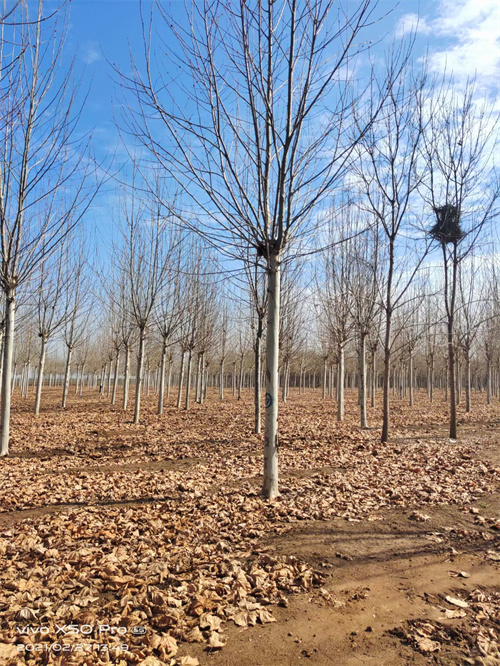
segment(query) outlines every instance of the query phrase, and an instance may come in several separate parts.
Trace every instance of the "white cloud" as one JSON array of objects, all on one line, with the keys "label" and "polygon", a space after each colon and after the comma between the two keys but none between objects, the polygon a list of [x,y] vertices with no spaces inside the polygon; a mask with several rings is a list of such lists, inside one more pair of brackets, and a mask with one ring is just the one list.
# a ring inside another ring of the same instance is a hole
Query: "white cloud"
[{"label": "white cloud", "polygon": [[101,55],[102,57],[101,51],[97,45],[89,44],[84,47],[82,56],[84,61],[86,65],[90,65],[101,60]]},{"label": "white cloud", "polygon": [[418,14],[413,13],[409,13],[402,16],[396,25],[395,34],[396,38],[402,38],[411,34],[429,34],[432,30],[431,26],[429,25],[424,17],[419,17]]},{"label": "white cloud", "polygon": [[441,0],[438,6],[436,16],[429,24],[435,37],[446,42],[444,47],[435,46],[430,49],[430,66],[433,71],[441,72],[445,69],[454,76],[458,84],[469,77],[478,76],[478,86],[487,89],[497,88],[500,74],[500,3],[496,0]]}]

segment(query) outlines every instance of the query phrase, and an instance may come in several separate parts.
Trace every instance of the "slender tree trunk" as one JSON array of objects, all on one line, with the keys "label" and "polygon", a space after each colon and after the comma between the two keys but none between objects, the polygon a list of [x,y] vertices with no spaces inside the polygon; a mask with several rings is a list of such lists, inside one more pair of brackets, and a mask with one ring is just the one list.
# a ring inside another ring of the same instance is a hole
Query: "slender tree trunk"
[{"label": "slender tree trunk", "polygon": [[114,405],[116,401],[116,397],[118,381],[119,359],[120,352],[117,350],[114,367],[114,373],[113,384],[111,404]]},{"label": "slender tree trunk", "polygon": [[237,399],[240,400],[241,398],[241,393],[243,381],[243,356],[241,356],[240,361],[240,368],[238,382],[238,386]]},{"label": "slender tree trunk", "polygon": [[373,408],[375,407],[375,403],[377,384],[376,358],[376,354],[375,351],[372,351],[372,357],[371,362],[372,372],[371,383],[372,381],[371,400],[371,407]]},{"label": "slender tree trunk", "polygon": [[180,408],[181,404],[184,373],[185,359],[185,351],[182,351],[181,360],[180,372],[179,377],[178,396],[177,401],[177,408]]},{"label": "slender tree trunk", "polygon": [[337,421],[344,421],[344,410],[345,376],[345,356],[344,343],[343,341],[339,343],[338,354],[338,364],[337,387]]},{"label": "slender tree trunk", "polygon": [[360,355],[359,353],[360,369],[359,375],[360,381],[359,391],[360,403],[360,420],[361,428],[367,428],[366,397],[366,334],[361,331],[360,342]]},{"label": "slender tree trunk", "polygon": [[172,356],[170,354],[169,359],[168,370],[167,391],[167,400],[170,396],[171,384],[172,367],[173,361]]},{"label": "slender tree trunk", "polygon": [[219,396],[221,401],[224,400],[224,359],[221,359],[220,364],[219,385]]},{"label": "slender tree trunk", "polygon": [[159,383],[158,412],[159,416],[163,413],[164,405],[165,381],[165,374],[167,351],[167,342],[164,338],[163,343],[161,361]]},{"label": "slender tree trunk", "polygon": [[34,411],[35,415],[39,414],[41,399],[41,394],[43,382],[47,340],[45,336],[41,336],[41,348],[38,371],[37,386]]},{"label": "slender tree trunk", "polygon": [[414,353],[410,352],[409,357],[409,376],[408,380],[409,388],[409,405],[412,406],[414,405],[414,377],[413,358],[413,354]]},{"label": "slender tree trunk", "polygon": [[322,399],[326,399],[327,378],[327,360],[328,359],[324,358],[323,371],[323,382]]},{"label": "slender tree trunk", "polygon": [[11,391],[10,389],[11,381],[14,339],[15,303],[15,295],[14,290],[9,290],[6,295],[5,316],[5,330],[3,350],[3,366],[2,381],[1,404],[1,429],[0,456],[8,455],[9,451],[10,421],[11,399]]},{"label": "slender tree trunk", "polygon": [[271,254],[269,258],[268,277],[268,311],[266,349],[266,388],[265,405],[266,409],[265,428],[264,465],[263,493],[266,498],[274,499],[278,494],[278,405],[279,383],[279,333],[280,311],[280,268],[279,255]]},{"label": "slender tree trunk", "polygon": [[72,350],[72,346],[70,344],[68,347],[67,355],[65,372],[63,389],[62,404],[62,408],[66,408],[67,397],[69,386],[71,367]]},{"label": "slender tree trunk", "polygon": [[255,419],[254,424],[255,433],[259,434],[261,431],[261,331],[262,327],[261,323],[255,339],[254,358],[254,383],[255,381],[254,390],[254,415]]},{"label": "slender tree trunk", "polygon": [[487,392],[487,404],[489,405],[491,404],[492,390],[492,368],[491,359],[487,357],[487,380],[486,384]]},{"label": "slender tree trunk", "polygon": [[190,394],[191,374],[192,354],[192,350],[190,347],[188,354],[188,360],[186,378],[186,384],[185,405],[185,409],[188,410],[190,403]]},{"label": "slender tree trunk", "polygon": [[[109,368],[107,371],[107,378],[106,382],[107,386],[106,392],[106,396],[109,397],[111,392],[111,384],[112,364],[112,360],[110,360],[109,364]],[[106,367],[108,368],[108,364]]]},{"label": "slender tree trunk", "polygon": [[128,344],[125,347],[125,357],[124,378],[124,382],[123,401],[122,406],[123,410],[126,410],[128,405],[129,390],[130,372],[130,350]]},{"label": "slender tree trunk", "polygon": [[141,399],[141,393],[143,382],[144,348],[145,350],[145,333],[144,329],[140,329],[139,344],[136,375],[135,400],[133,423],[135,424],[139,424]]},{"label": "slender tree trunk", "polygon": [[465,350],[465,391],[466,411],[468,414],[471,410],[471,377],[470,356],[470,352],[467,347]]},{"label": "slender tree trunk", "polygon": [[195,384],[195,401],[196,403],[200,402],[201,390],[201,377],[202,373],[201,360],[201,353],[199,353],[198,356],[196,373]]},{"label": "slender tree trunk", "polygon": [[205,379],[206,371],[204,359],[204,352],[201,352],[200,359],[200,396],[199,401],[202,406],[204,399],[206,387],[206,381]]}]

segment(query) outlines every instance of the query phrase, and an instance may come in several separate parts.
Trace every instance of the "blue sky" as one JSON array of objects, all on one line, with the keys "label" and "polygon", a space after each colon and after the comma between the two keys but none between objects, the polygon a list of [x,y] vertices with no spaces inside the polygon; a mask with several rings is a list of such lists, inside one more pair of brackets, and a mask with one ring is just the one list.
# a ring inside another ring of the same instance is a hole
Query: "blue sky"
[{"label": "blue sky", "polygon": [[[383,51],[394,39],[400,39],[411,30],[416,30],[415,60],[428,49],[431,69],[439,73],[445,66],[449,72],[453,71],[458,85],[477,72],[478,82],[478,94],[492,98],[498,95],[500,52],[500,2],[496,0],[403,0],[397,3],[392,0],[380,0],[376,11],[379,15],[390,14],[365,33],[365,38],[379,43],[373,51],[374,56],[382,57]],[[119,148],[119,137],[114,125],[113,108],[116,112],[116,78],[108,61],[125,71],[129,69],[129,47],[140,61],[142,46],[139,0],[72,0],[70,24],[65,54],[68,60],[76,53],[77,70],[80,74],[85,88],[91,86],[80,129],[84,131],[93,131],[95,151],[99,160],[109,159],[117,151],[115,165],[124,159],[124,151]],[[116,200],[113,183],[109,183],[99,197],[93,212],[94,218],[100,223],[110,220],[111,208]],[[172,5],[180,19],[184,12],[184,1],[176,0]],[[53,0],[47,0],[47,10],[58,4]],[[151,3],[146,1],[143,5],[146,12]],[[359,0],[347,0],[347,4],[355,3]]]}]

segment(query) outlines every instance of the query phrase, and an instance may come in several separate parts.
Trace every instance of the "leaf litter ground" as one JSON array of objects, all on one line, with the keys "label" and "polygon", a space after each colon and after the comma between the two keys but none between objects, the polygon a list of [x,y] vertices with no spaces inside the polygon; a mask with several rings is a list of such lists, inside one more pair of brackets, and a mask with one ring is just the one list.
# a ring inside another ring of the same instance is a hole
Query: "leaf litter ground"
[{"label": "leaf litter ground", "polygon": [[[302,663],[323,665],[432,663],[498,665],[500,540],[499,483],[499,404],[486,406],[480,395],[471,415],[460,414],[460,442],[452,445],[446,438],[444,401],[430,406],[423,393],[413,408],[394,400],[394,425],[389,444],[379,444],[379,429],[359,430],[354,394],[348,396],[345,423],[336,423],[334,400],[321,401],[317,392],[292,396],[280,412],[280,497],[269,504],[261,499],[262,442],[252,431],[252,395],[220,402],[215,396],[186,412],[169,405],[162,417],[156,416],[153,396],[146,400],[141,426],[131,425],[130,417],[94,394],[75,400],[65,412],[58,408],[58,393],[52,391],[38,420],[30,412],[30,401],[15,402],[12,454],[0,463],[0,664],[101,664],[275,666]],[[94,627],[92,634],[55,635],[58,626]],[[124,627],[127,634],[100,633],[97,627]],[[146,634],[132,635],[133,627],[144,627]],[[378,411],[372,411],[372,426],[378,426]],[[64,653],[51,648],[64,641]],[[28,625],[35,634],[19,634]]]}]

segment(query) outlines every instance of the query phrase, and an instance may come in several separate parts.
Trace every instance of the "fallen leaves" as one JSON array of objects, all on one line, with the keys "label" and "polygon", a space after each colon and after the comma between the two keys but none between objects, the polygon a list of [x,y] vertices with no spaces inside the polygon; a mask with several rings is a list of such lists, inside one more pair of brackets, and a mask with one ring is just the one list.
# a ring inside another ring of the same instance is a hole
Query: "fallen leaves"
[{"label": "fallen leaves", "polygon": [[[448,660],[444,663],[456,663],[473,664],[477,666],[497,666],[500,662],[500,638],[498,622],[500,618],[500,592],[477,589],[467,594],[467,600],[445,595],[444,600],[451,605],[459,607],[454,609],[444,609],[444,621],[453,620],[453,623],[429,620],[411,620],[401,628],[390,632],[403,639],[423,654],[446,650]],[[457,620],[462,620],[462,624],[457,624]],[[428,601],[435,604],[429,596]]]},{"label": "fallen leaves", "polygon": [[[428,522],[429,516],[421,509],[444,503],[465,505],[491,490],[500,476],[497,469],[474,458],[474,442],[453,444],[431,439],[405,441],[405,446],[380,445],[377,432],[361,431],[351,420],[331,427],[333,416],[311,399],[307,416],[288,403],[289,417],[281,422],[281,496],[269,504],[260,497],[261,439],[251,433],[249,415],[235,402],[216,409],[209,404],[187,415],[170,408],[163,421],[151,413],[143,427],[124,423],[125,416],[89,398],[81,409],[41,417],[36,425],[22,413],[14,431],[13,457],[0,461],[0,512],[31,511],[11,529],[0,529],[0,555],[6,563],[0,571],[0,661],[13,650],[15,621],[33,625],[62,623],[114,625],[127,628],[128,651],[117,653],[120,636],[105,636],[113,661],[118,664],[196,666],[198,659],[179,654],[179,645],[224,649],[229,628],[274,624],[273,605],[288,606],[287,596],[322,586],[325,576],[294,557],[276,557],[261,546],[268,534],[284,533],[300,520],[383,521],[386,509],[399,508],[414,522]],[[497,561],[498,521],[475,513],[490,560]],[[419,636],[421,651],[438,652],[439,638],[425,633]],[[352,599],[338,601],[322,587],[321,600],[336,609],[345,606]],[[432,533],[433,540],[470,537],[458,528],[454,533]],[[461,607],[446,610],[446,619],[464,618]],[[353,595],[352,601],[366,599],[365,591]],[[33,654],[32,664],[43,663],[41,656]],[[340,560],[351,561],[352,556],[335,553]],[[143,627],[145,634],[133,634],[131,629]],[[88,639],[94,645],[100,638],[93,633]],[[99,654],[92,663],[101,664]],[[26,457],[14,457],[20,450]]]}]

